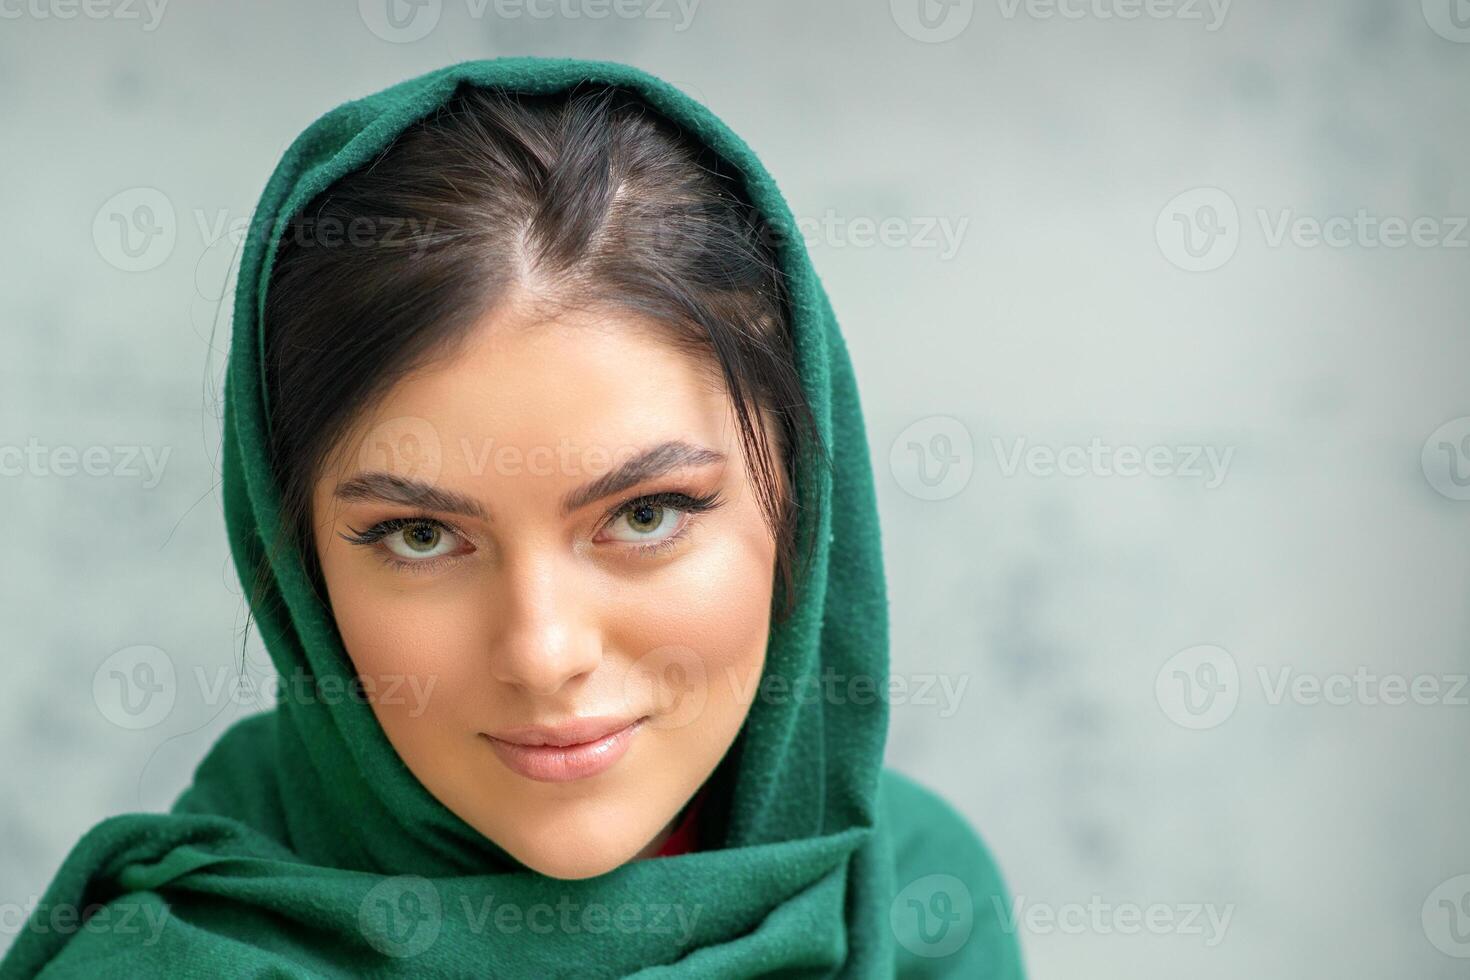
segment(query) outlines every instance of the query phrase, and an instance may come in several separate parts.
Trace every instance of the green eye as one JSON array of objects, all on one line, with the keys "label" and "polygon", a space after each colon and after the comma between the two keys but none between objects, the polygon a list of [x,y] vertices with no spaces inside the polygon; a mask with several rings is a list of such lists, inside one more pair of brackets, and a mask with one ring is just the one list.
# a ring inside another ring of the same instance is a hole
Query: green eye
[{"label": "green eye", "polygon": [[432,567],[432,560],[471,553],[475,550],[463,536],[453,528],[435,519],[426,517],[410,517],[386,519],[364,532],[348,527],[350,532],[340,535],[354,545],[384,550],[398,566],[416,565]]},{"label": "green eye", "polygon": [[681,529],[681,519],[688,513],[686,509],[647,499],[633,502],[624,507],[617,517],[608,527],[608,535],[614,540],[629,544],[643,545],[652,542],[661,542],[676,536]]},{"label": "green eye", "polygon": [[453,550],[454,542],[451,535],[441,526],[426,522],[415,522],[385,536],[382,543],[397,557],[412,560],[419,560],[441,556]]},{"label": "green eye", "polygon": [[637,546],[627,550],[650,554],[659,553],[681,538],[698,516],[720,505],[723,501],[718,491],[705,495],[694,496],[680,491],[664,491],[627,500],[609,514],[611,519],[600,533],[599,540],[611,540]]},{"label": "green eye", "polygon": [[405,529],[402,533],[403,539],[410,549],[421,553],[433,550],[441,538],[441,533],[438,528],[423,524],[418,524]]},{"label": "green eye", "polygon": [[628,513],[630,527],[644,533],[658,529],[666,508],[659,505],[649,504],[641,504],[631,509]]}]

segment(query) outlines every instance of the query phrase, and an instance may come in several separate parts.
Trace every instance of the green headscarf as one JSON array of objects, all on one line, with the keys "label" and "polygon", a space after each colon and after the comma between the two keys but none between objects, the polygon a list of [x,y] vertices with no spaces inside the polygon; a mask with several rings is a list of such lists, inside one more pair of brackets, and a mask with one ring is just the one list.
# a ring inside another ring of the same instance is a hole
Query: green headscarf
[{"label": "green headscarf", "polygon": [[262,194],[241,259],[225,392],[223,492],[231,550],[248,594],[262,572],[268,585],[253,614],[279,675],[313,682],[283,684],[276,709],[238,722],[214,746],[170,814],[127,814],[102,821],[77,843],[0,967],[10,976],[493,976],[497,977],[1020,976],[1015,937],[997,922],[1003,890],[982,844],[952,809],[927,791],[882,769],[888,705],[880,698],[757,697],[733,750],[711,780],[722,783],[716,838],[694,853],[631,862],[596,878],[563,882],[526,869],[442,805],[406,768],[363,700],[341,695],[354,675],[330,612],[315,595],[296,552],[266,558],[280,508],[267,453],[261,312],[277,242],[291,216],[335,180],[360,167],[465,84],[547,94],[590,81],[629,88],[736,167],[751,201],[778,236],[778,257],[788,281],[799,373],[834,466],[797,474],[801,521],[814,523],[816,555],[793,615],[772,628],[765,671],[792,692],[826,672],[886,685],[888,620],[875,495],[863,420],[848,352],[787,205],[755,154],[706,108],[656,78],[622,64],[526,58],[468,62],[435,71],[334,109],[311,125],[286,152]]}]

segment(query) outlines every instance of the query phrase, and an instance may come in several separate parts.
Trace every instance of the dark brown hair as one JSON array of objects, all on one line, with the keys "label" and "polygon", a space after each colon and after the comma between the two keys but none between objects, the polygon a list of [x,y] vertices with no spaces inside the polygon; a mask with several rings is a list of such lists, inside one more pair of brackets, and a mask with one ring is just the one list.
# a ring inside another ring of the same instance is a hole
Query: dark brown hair
[{"label": "dark brown hair", "polygon": [[[650,320],[718,377],[736,412],[743,453],[776,548],[773,613],[788,616],[811,540],[797,543],[797,476],[809,454],[826,463],[826,453],[797,373],[784,280],[762,218],[747,201],[736,171],[632,93],[607,86],[583,85],[562,94],[532,97],[464,85],[449,101],[400,135],[369,164],[339,179],[292,218],[277,249],[264,310],[272,463],[282,495],[282,538],[298,548],[318,589],[320,574],[310,530],[312,486],[328,456],[361,411],[407,373],[451,352],[468,327],[517,286],[532,286],[539,301],[632,312]],[[768,447],[760,412],[773,419],[778,445]],[[772,460],[788,475],[784,493]]]}]

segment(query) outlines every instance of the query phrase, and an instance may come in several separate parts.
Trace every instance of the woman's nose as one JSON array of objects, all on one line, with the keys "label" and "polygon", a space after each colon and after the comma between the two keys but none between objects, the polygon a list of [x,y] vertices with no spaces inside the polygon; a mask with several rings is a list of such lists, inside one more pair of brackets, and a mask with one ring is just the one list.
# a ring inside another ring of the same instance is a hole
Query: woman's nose
[{"label": "woman's nose", "polygon": [[501,567],[504,585],[491,613],[497,624],[490,656],[492,674],[499,680],[535,695],[552,695],[561,689],[567,682],[590,673],[601,663],[601,637],[587,600],[578,592],[572,575],[558,569],[555,560],[525,558]]}]

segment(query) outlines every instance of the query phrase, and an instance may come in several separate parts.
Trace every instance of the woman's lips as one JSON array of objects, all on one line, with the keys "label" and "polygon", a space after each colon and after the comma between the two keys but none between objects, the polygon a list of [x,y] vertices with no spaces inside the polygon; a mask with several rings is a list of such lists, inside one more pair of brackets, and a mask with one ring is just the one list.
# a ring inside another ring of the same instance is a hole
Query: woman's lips
[{"label": "woman's lips", "polygon": [[[516,773],[530,779],[546,782],[562,782],[586,778],[607,770],[621,758],[647,718],[643,717],[609,731],[609,725],[592,722],[559,729],[528,728],[505,733],[499,736],[482,733],[503,764]],[[589,736],[589,732],[601,733]]]}]

